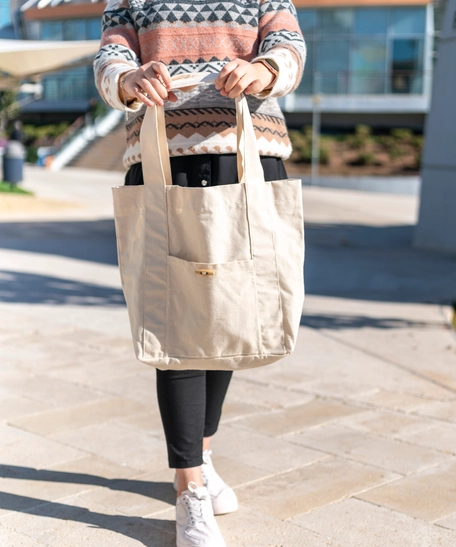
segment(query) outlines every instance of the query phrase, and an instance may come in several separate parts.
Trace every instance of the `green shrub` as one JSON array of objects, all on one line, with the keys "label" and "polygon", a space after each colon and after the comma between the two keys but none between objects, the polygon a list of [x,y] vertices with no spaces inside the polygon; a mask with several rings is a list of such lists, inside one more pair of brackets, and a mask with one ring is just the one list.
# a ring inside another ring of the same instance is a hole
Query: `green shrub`
[{"label": "green shrub", "polygon": [[359,165],[363,166],[374,165],[375,163],[375,155],[371,152],[361,152],[359,155],[356,163]]},{"label": "green shrub", "polygon": [[26,161],[27,163],[36,164],[38,160],[37,146],[31,145],[26,147]]},{"label": "green shrub", "polygon": [[396,159],[404,155],[404,151],[401,146],[396,143],[392,142],[394,143],[389,147],[388,152],[389,156],[393,159]]},{"label": "green shrub", "polygon": [[421,153],[422,149],[423,149],[424,137],[421,135],[414,135],[410,143],[413,148],[419,153]]},{"label": "green shrub", "polygon": [[358,125],[355,129],[355,135],[349,135],[346,137],[346,141],[350,148],[357,150],[362,150],[371,139],[372,130],[369,126],[365,125]]},{"label": "green shrub", "polygon": [[55,138],[59,136],[68,128],[69,124],[68,122],[64,122],[57,124],[52,124],[40,126],[30,125],[24,125],[23,130],[25,135],[29,141],[33,141],[41,139],[50,138]]},{"label": "green shrub", "polygon": [[397,144],[410,144],[414,136],[413,132],[411,130],[403,128],[395,128],[397,129],[392,129],[390,133],[393,138],[399,143]]}]

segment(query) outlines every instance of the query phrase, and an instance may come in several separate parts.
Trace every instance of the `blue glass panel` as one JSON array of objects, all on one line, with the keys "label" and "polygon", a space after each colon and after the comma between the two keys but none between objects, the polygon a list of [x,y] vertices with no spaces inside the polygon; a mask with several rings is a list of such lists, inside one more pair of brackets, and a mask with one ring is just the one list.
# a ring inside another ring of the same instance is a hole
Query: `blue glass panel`
[{"label": "blue glass panel", "polygon": [[63,22],[63,39],[68,41],[79,40],[86,40],[86,27],[84,19],[70,19]]},{"label": "blue glass panel", "polygon": [[348,90],[348,73],[338,72],[323,72],[318,75],[319,77],[319,92],[326,94],[347,94]]},{"label": "blue glass panel", "polygon": [[422,70],[423,64],[423,40],[413,39],[394,39],[392,45],[391,72],[391,93],[421,93],[423,85],[423,74]]},{"label": "blue glass panel", "polygon": [[348,8],[342,9],[322,9],[317,11],[318,29],[320,34],[349,34],[352,32],[353,24],[353,10]]},{"label": "blue glass panel", "polygon": [[391,31],[394,35],[407,34],[424,34],[426,26],[426,7],[415,7],[413,8],[394,8],[392,11],[392,20]]},{"label": "blue glass panel", "polygon": [[388,17],[389,13],[387,8],[358,8],[354,10],[354,33],[363,35],[386,34],[388,26]]},{"label": "blue glass panel", "polygon": [[386,58],[387,54],[386,39],[362,39],[357,40],[353,40],[351,44],[351,69],[355,71],[385,71],[386,67]]},{"label": "blue glass panel", "polygon": [[317,50],[316,69],[319,71],[347,71],[349,68],[349,41],[340,39],[328,39],[319,41],[317,45]]},{"label": "blue glass panel", "polygon": [[88,99],[94,95],[93,90],[93,72],[91,67],[84,66],[73,69],[51,74],[43,78],[43,95],[45,99],[52,100],[69,100]]},{"label": "blue glass panel", "polygon": [[99,18],[94,18],[92,19],[88,19],[87,22],[87,39],[92,40],[100,39],[101,37],[101,19]]},{"label": "blue glass panel", "polygon": [[0,0],[0,28],[3,27],[7,26],[11,23],[10,10],[10,4],[9,0]]},{"label": "blue glass panel", "polygon": [[313,90],[314,66],[314,41],[311,39],[306,41],[307,50],[306,63],[305,65],[303,78],[297,90],[297,93],[306,94],[312,94]]},{"label": "blue glass panel", "polygon": [[57,21],[43,21],[41,24],[41,40],[63,40],[63,28],[62,21],[55,20]]},{"label": "blue glass panel", "polygon": [[349,93],[354,94],[385,94],[386,76],[385,72],[353,72],[350,74],[349,87]]},{"label": "blue glass panel", "polygon": [[315,10],[311,9],[297,9],[298,22],[302,31],[304,35],[306,34],[313,33],[315,29],[316,23],[316,14]]},{"label": "blue glass panel", "polygon": [[421,69],[423,65],[423,40],[415,39],[395,39],[392,43],[392,55],[391,64],[393,70],[414,70]]}]

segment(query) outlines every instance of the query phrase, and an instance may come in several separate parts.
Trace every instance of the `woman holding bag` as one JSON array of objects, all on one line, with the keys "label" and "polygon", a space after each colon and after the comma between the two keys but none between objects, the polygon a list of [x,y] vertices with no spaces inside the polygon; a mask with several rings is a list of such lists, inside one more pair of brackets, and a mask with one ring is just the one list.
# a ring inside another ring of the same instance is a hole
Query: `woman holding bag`
[{"label": "woman holding bag", "polygon": [[[204,187],[237,183],[235,108],[233,100],[242,93],[247,95],[266,181],[285,179],[286,174],[282,161],[292,153],[284,119],[276,99],[293,91],[301,79],[305,58],[305,45],[297,22],[295,9],[290,0],[239,0],[228,2],[189,0],[185,3],[166,4],[157,0],[109,0],[104,13],[101,47],[94,63],[96,83],[102,98],[112,107],[126,111],[127,146],[123,161],[127,169],[125,185],[142,185],[143,181],[139,135],[146,107],[164,106],[173,184],[191,187]],[[157,370],[157,394],[167,443],[169,466],[176,469],[175,487],[177,491],[176,528],[178,547],[225,547],[224,542],[213,515],[237,510],[235,492],[217,475],[211,460],[210,439],[217,429],[232,372],[223,370]],[[215,85],[200,85],[185,95],[170,90],[172,76],[193,72],[208,72],[217,75]]]}]

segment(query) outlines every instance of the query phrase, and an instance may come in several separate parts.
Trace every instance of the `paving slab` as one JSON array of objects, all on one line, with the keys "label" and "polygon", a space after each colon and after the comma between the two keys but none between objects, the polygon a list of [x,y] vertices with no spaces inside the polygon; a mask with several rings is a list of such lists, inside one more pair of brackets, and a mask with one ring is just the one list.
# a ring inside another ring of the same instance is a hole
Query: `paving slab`
[{"label": "paving slab", "polygon": [[456,425],[441,423],[424,430],[408,433],[402,436],[403,440],[421,446],[429,447],[435,450],[439,450],[446,453],[456,455]]},{"label": "paving slab", "polygon": [[113,398],[107,398],[99,401],[76,405],[71,407],[60,408],[36,413],[30,416],[13,419],[7,423],[11,426],[45,436],[54,435],[66,431],[96,423],[103,423],[126,414],[132,416],[142,413],[148,410],[147,406],[134,400],[118,397]]},{"label": "paving slab", "polygon": [[404,478],[391,484],[383,486],[357,496],[362,499],[409,515],[418,518],[432,522],[454,513],[456,509],[456,458],[453,457],[442,464]]},{"label": "paving slab", "polygon": [[344,416],[360,412],[359,409],[331,401],[323,400],[311,400],[310,402],[284,409],[284,410],[265,413],[243,419],[237,421],[237,425],[274,436],[278,436],[300,431],[309,427],[325,423]]},{"label": "paving slab", "polygon": [[237,493],[241,503],[251,508],[283,520],[290,519],[297,515],[309,512],[320,506],[329,504],[362,491],[398,478],[397,474],[354,462],[332,458],[274,476],[237,489]]},{"label": "paving slab", "polygon": [[[306,218],[306,301],[295,354],[271,366],[236,373],[226,399],[221,424],[212,444],[216,468],[238,494],[241,509],[235,514],[217,517],[228,547],[451,547],[456,544],[455,460],[456,337],[449,327],[451,309],[447,304],[456,299],[456,257],[412,249],[412,240],[418,205],[416,197],[304,187],[303,200]],[[69,169],[56,173],[26,167],[26,185],[37,197],[0,204],[0,545],[7,547],[73,547],[77,545],[175,547],[173,473],[168,469],[164,437],[157,405],[155,370],[135,361],[117,262],[110,187],[122,184],[122,174]]]},{"label": "paving slab", "polygon": [[456,533],[422,521],[412,517],[355,499],[348,499],[316,510],[311,513],[294,518],[292,522],[305,528],[325,535],[336,540],[341,537],[341,530],[343,530],[342,541],[349,547],[409,547],[453,547],[456,542]]},{"label": "paving slab", "polygon": [[375,408],[382,408],[406,412],[410,412],[431,401],[431,399],[411,395],[406,393],[390,391],[380,389],[378,390],[371,391],[365,394],[355,395],[354,399],[364,403]]},{"label": "paving slab", "polygon": [[426,468],[435,466],[440,463],[447,460],[451,457],[442,453],[426,448],[412,445],[396,440],[385,438],[359,431],[351,430],[335,424],[330,424],[325,426],[314,429],[291,436],[287,436],[286,439],[313,449],[323,451],[329,454],[337,455],[343,458],[348,458],[387,470],[402,474],[410,474]]}]

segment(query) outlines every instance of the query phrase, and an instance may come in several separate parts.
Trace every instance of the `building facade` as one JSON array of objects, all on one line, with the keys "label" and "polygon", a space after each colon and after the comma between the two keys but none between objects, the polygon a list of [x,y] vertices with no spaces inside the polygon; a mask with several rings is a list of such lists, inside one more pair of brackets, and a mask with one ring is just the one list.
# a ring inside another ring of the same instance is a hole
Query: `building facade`
[{"label": "building facade", "polygon": [[[29,0],[20,6],[19,10],[20,18],[20,34],[23,39],[52,41],[87,40],[99,40],[101,36],[101,18],[105,5],[105,1],[95,2],[88,0],[73,0],[69,2],[56,0]],[[89,59],[85,64],[65,70],[51,73],[42,77],[43,92],[41,98],[23,107],[23,113],[29,120],[40,121],[66,119],[80,115],[88,111],[92,100],[98,97],[93,75],[92,63]]]},{"label": "building facade", "polygon": [[[295,0],[300,25],[306,40],[308,51],[304,78],[295,93],[281,101],[290,123],[298,125],[309,122],[315,105],[315,96],[319,96],[318,107],[321,111],[323,124],[331,126],[352,126],[360,122],[375,126],[402,125],[422,129],[430,98],[435,38],[434,5],[430,0]],[[20,7],[22,36],[27,39],[64,40],[98,39],[101,34],[101,15],[106,3],[87,0],[29,0]],[[98,95],[94,86],[91,66],[83,66],[43,77],[43,98],[28,107],[28,111],[51,110],[81,111],[88,108],[89,99]],[[435,0],[437,14],[441,12],[444,0]],[[19,0],[0,0],[0,8],[6,2]]]}]

